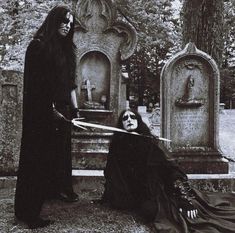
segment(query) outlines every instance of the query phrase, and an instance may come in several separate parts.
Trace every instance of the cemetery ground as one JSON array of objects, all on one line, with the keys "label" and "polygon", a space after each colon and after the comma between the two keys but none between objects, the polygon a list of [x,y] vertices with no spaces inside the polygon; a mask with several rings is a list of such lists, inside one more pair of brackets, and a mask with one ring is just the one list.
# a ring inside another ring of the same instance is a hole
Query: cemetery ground
[{"label": "cemetery ground", "polygon": [[[153,227],[149,224],[144,223],[137,215],[132,215],[127,211],[122,211],[112,210],[107,206],[98,204],[93,201],[99,199],[102,193],[102,182],[97,182],[97,188],[94,184],[93,188],[87,189],[79,190],[80,199],[79,202],[73,203],[66,203],[56,200],[46,202],[42,211],[42,217],[55,220],[55,223],[45,228],[34,230],[27,229],[26,225],[18,222],[14,217],[14,205],[15,179],[11,179],[7,180],[3,178],[0,183],[0,233],[29,233],[33,232],[40,233],[98,233],[98,232],[103,233],[123,233],[149,233],[154,232]],[[223,110],[220,114],[219,139],[221,149],[226,157],[235,160],[235,110]],[[230,173],[235,171],[235,163],[230,161]]]}]

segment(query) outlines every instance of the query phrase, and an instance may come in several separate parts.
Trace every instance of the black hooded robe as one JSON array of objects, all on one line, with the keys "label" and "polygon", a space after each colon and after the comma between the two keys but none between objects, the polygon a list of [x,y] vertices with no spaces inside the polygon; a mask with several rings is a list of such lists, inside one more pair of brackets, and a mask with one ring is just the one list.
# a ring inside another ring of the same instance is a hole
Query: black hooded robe
[{"label": "black hooded robe", "polygon": [[[53,115],[53,105],[55,102],[56,91],[60,88],[55,87],[59,82],[56,72],[55,64],[52,58],[48,57],[48,50],[41,38],[32,40],[27,49],[25,58],[24,79],[23,109],[22,135],[20,156],[15,197],[15,214],[17,218],[27,222],[32,221],[39,216],[43,203],[51,189],[56,188],[53,184],[66,183],[65,181],[59,180],[62,176],[66,180],[68,185],[72,184],[71,179],[71,147],[70,143],[71,129],[71,125],[67,123],[56,124]],[[72,82],[67,81],[69,84],[66,89],[69,97],[72,86]],[[63,106],[60,102],[59,107],[63,114],[66,114],[66,110],[67,106]],[[67,132],[58,137],[58,127],[60,132]],[[58,143],[62,141],[64,143]],[[58,158],[59,151],[60,154]],[[63,171],[58,171],[60,169]]]},{"label": "black hooded robe", "polygon": [[221,194],[217,193],[203,194],[197,190],[191,189],[195,197],[192,201],[195,207],[199,212],[199,217],[192,220],[186,217],[179,210],[177,199],[172,195],[173,191],[173,183],[176,179],[187,180],[187,176],[175,165],[166,159],[165,155],[158,145],[157,145],[147,138],[122,134],[116,134],[112,141],[106,167],[104,172],[106,181],[105,186],[105,190],[103,196],[103,201],[108,202],[113,208],[134,210],[153,223],[158,233],[233,233],[235,232],[235,195],[230,193],[228,194]]}]

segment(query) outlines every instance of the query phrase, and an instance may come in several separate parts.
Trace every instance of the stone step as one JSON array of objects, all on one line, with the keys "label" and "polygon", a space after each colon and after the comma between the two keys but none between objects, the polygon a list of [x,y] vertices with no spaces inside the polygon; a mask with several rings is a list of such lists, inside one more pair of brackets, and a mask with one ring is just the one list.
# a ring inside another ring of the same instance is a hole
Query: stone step
[{"label": "stone step", "polygon": [[113,135],[113,133],[107,132],[74,132],[72,135],[72,151],[76,152],[80,152],[91,151],[106,151],[108,150],[112,135]]},{"label": "stone step", "polygon": [[106,163],[107,155],[108,154],[110,141],[113,134],[112,132],[86,131],[74,131],[72,135],[72,163],[73,169],[92,169],[90,170],[99,169],[104,169]]},{"label": "stone step", "polygon": [[90,150],[89,152],[88,150],[84,152],[72,152],[72,165],[73,169],[86,169],[90,170],[103,169],[105,168],[108,151],[94,151]]},{"label": "stone step", "polygon": [[73,138],[72,141],[72,151],[77,152],[83,152],[89,150],[105,150],[107,151],[109,147],[110,141],[109,139],[103,138],[97,138],[93,139],[85,138]]},{"label": "stone step", "polygon": [[[235,192],[235,173],[231,173],[227,174],[188,174],[188,178],[193,187],[203,191],[215,192],[219,191],[226,192]],[[102,193],[103,187],[105,181],[104,177],[103,170],[72,170],[74,189],[78,192],[85,190],[96,190]],[[16,176],[5,176],[0,178],[0,189],[7,188],[11,188],[15,187],[16,181]]]},{"label": "stone step", "polygon": [[73,138],[96,138],[100,137],[105,138],[111,138],[113,135],[113,133],[109,131],[106,131],[97,129],[97,130],[88,131],[82,130],[84,131],[73,130],[72,135]]}]

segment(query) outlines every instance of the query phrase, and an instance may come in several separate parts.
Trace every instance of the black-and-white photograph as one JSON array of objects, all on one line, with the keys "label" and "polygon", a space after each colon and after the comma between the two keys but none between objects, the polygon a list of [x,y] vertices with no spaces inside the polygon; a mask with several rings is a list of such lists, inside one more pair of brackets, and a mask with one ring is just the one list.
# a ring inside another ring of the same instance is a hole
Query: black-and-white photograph
[{"label": "black-and-white photograph", "polygon": [[0,233],[190,233],[235,233],[235,0],[43,0],[0,0]]}]

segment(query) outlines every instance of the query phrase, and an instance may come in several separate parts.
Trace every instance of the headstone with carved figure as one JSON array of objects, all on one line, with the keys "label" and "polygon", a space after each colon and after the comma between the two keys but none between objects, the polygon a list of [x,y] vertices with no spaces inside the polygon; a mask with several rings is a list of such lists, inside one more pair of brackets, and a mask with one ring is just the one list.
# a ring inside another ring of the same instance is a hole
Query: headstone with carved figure
[{"label": "headstone with carved figure", "polygon": [[228,162],[224,160],[220,151],[218,142],[219,86],[219,70],[214,60],[207,54],[197,49],[193,43],[186,44],[185,49],[174,56],[167,62],[163,69],[161,76],[161,136],[172,140],[171,144],[166,141],[165,146],[171,158],[175,159],[187,173],[228,173]]}]

